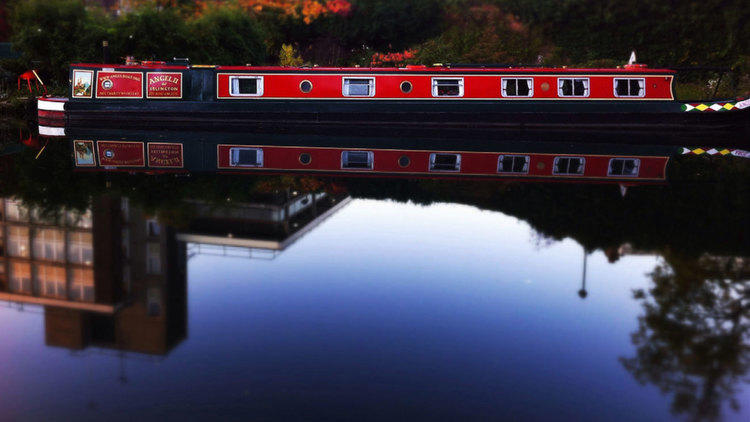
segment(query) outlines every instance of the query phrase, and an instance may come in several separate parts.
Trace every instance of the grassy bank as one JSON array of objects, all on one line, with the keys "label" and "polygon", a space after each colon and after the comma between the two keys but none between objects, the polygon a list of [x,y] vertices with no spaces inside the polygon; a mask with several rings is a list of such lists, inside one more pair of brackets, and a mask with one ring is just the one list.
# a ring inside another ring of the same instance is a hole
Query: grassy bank
[{"label": "grassy bank", "polygon": [[4,93],[0,92],[0,115],[0,119],[21,119],[35,117],[33,112],[36,110],[34,102],[35,102],[36,96],[26,91],[14,91]]}]

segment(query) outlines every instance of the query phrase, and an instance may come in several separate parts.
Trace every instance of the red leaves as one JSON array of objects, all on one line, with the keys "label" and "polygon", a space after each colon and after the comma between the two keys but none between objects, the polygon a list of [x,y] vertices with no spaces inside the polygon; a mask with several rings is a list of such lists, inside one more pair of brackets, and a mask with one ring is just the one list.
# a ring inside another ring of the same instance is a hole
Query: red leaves
[{"label": "red leaves", "polygon": [[408,60],[414,59],[418,50],[414,49],[407,49],[402,52],[382,53],[377,53],[373,54],[371,62],[371,66],[376,67],[374,66],[390,65],[399,67],[405,65]]}]

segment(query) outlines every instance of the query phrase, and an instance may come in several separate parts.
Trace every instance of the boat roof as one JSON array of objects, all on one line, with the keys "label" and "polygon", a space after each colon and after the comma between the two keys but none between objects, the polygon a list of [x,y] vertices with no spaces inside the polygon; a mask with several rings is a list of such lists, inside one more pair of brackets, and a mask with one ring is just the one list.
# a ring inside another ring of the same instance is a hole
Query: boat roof
[{"label": "boat roof", "polygon": [[527,73],[568,73],[572,74],[589,73],[641,73],[675,73],[675,70],[663,68],[659,69],[648,68],[643,65],[630,65],[614,68],[547,67],[522,66],[514,67],[502,67],[498,65],[453,65],[449,64],[428,66],[418,65],[408,65],[404,67],[335,67],[303,66],[299,67],[285,66],[230,66],[208,65],[178,65],[162,63],[152,63],[132,65],[118,64],[84,63],[73,63],[71,67],[91,67],[121,69],[123,70],[152,69],[184,70],[194,68],[211,68],[222,71],[288,72],[305,72],[368,73],[428,72],[433,73],[514,73],[518,72]]}]

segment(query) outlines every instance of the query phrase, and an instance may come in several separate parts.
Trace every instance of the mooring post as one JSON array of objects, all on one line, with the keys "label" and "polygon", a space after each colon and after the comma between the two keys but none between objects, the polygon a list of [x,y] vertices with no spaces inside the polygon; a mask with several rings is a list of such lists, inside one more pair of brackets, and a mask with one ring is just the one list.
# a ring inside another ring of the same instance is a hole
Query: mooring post
[{"label": "mooring post", "polygon": [[102,44],[103,63],[109,63],[109,50],[108,41],[103,39]]}]

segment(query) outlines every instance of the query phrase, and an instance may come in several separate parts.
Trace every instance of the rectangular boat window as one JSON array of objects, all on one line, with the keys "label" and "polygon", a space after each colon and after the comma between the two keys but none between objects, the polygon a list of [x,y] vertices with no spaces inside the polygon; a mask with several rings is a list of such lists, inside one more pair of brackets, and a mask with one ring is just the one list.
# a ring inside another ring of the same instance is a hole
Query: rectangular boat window
[{"label": "rectangular boat window", "polygon": [[351,97],[371,97],[375,95],[375,78],[343,78],[343,86],[342,91],[344,96]]},{"label": "rectangular boat window", "polygon": [[640,164],[640,160],[633,158],[614,158],[609,160],[608,176],[629,176],[634,177],[638,176]]},{"label": "rectangular boat window", "polygon": [[234,148],[230,148],[230,165],[234,167],[263,167],[263,151],[259,148],[236,147]]},{"label": "rectangular boat window", "polygon": [[432,78],[432,97],[462,97],[464,94],[464,78]]},{"label": "rectangular boat window", "polygon": [[555,157],[553,167],[553,174],[567,175],[581,175],[584,173],[585,159],[582,157]]},{"label": "rectangular boat window", "polygon": [[502,78],[502,97],[533,97],[533,79],[529,78]]},{"label": "rectangular boat window", "polygon": [[558,95],[561,97],[589,97],[589,78],[558,78]]},{"label": "rectangular boat window", "polygon": [[460,171],[461,158],[461,154],[437,153],[432,153],[430,156],[430,164],[429,171]]},{"label": "rectangular boat window", "polygon": [[263,76],[229,76],[230,84],[230,96],[263,96]]},{"label": "rectangular boat window", "polygon": [[373,152],[369,151],[343,151],[341,158],[341,169],[373,169]]},{"label": "rectangular boat window", "polygon": [[498,159],[498,173],[528,173],[529,163],[529,156],[521,155],[500,155]]},{"label": "rectangular boat window", "polygon": [[645,97],[645,78],[614,78],[614,92],[616,97]]}]

